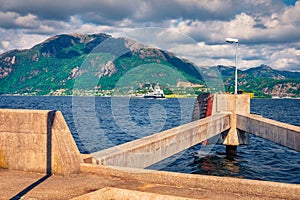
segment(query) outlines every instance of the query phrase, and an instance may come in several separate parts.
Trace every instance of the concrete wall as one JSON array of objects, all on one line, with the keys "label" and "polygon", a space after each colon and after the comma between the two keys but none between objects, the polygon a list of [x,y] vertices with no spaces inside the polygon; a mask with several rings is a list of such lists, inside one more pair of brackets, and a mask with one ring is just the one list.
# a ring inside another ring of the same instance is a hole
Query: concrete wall
[{"label": "concrete wall", "polygon": [[[216,115],[199,120],[155,134],[117,146],[94,153],[92,155],[98,162],[99,164],[119,166],[127,167],[144,168],[162,160],[212,137],[230,128],[230,114],[216,114]],[[85,159],[90,161],[91,163],[92,159]]]},{"label": "concrete wall", "polygon": [[214,94],[214,98],[213,103],[214,101],[213,112],[211,113],[215,114],[219,113],[228,112],[243,114],[250,114],[250,96],[248,95],[240,94],[242,95],[226,94]]},{"label": "concrete wall", "polygon": [[0,109],[0,167],[5,168],[26,171],[38,172],[50,174],[52,173],[66,175],[80,172],[80,154],[70,132],[61,112],[57,111],[26,110]]},{"label": "concrete wall", "polygon": [[300,127],[284,123],[269,119],[261,117],[261,116],[249,114],[250,115],[237,115],[237,128],[244,130],[258,136],[269,140],[287,147],[300,151]]}]

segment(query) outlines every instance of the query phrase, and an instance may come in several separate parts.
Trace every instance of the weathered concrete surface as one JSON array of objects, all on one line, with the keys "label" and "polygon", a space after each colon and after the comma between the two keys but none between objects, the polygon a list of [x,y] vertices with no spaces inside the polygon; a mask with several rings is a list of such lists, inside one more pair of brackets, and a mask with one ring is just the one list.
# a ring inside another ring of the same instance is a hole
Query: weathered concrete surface
[{"label": "weathered concrete surface", "polygon": [[212,114],[213,115],[221,113],[231,113],[230,130],[225,134],[225,138],[222,142],[223,144],[228,145],[236,146],[238,145],[247,143],[248,142],[241,139],[244,137],[238,137],[245,133],[238,133],[238,130],[236,129],[237,123],[236,115],[237,113],[242,114],[250,114],[250,96],[248,95],[223,94],[214,94],[214,96]]},{"label": "weathered concrete surface", "polygon": [[[156,184],[156,185],[177,187],[178,192],[164,193],[167,194],[171,194],[181,196],[185,196],[183,192],[181,195],[180,188],[187,188],[200,190],[204,191],[199,196],[189,195],[186,197],[204,199],[234,199],[238,198],[251,199],[291,199],[299,199],[300,193],[300,185],[273,182],[242,179],[227,177],[223,177],[200,175],[178,173],[141,169],[127,168],[119,167],[101,166],[86,164],[81,164],[81,171],[91,173],[97,174],[101,176],[105,174],[108,175],[125,177],[129,179],[133,179],[137,181],[145,181],[149,184]],[[158,190],[146,190],[153,192]],[[222,193],[219,197],[218,195]]]},{"label": "weathered concrete surface", "polygon": [[119,200],[196,200],[193,198],[179,197],[175,196],[158,194],[157,193],[143,192],[132,190],[109,187],[108,187],[77,197],[76,197],[71,200],[91,200],[95,199],[112,200],[110,199]]},{"label": "weathered concrete surface", "polygon": [[300,151],[300,127],[280,122],[262,117],[258,115],[248,114],[249,115],[244,115],[238,114],[237,117],[237,128],[248,132],[258,136],[274,142],[293,149]]},{"label": "weathered concrete surface", "polygon": [[230,114],[216,114],[216,115],[199,120],[152,135],[139,139],[117,146],[94,153],[91,155],[96,159],[99,164],[117,166],[141,168],[147,167],[168,157],[197,144],[222,132],[229,129],[230,118]]},{"label": "weathered concrete surface", "polygon": [[216,114],[220,113],[229,112],[243,114],[250,114],[250,96],[248,95],[242,94],[238,95],[232,94],[214,94],[214,98],[213,102],[214,102],[212,114]]},{"label": "weathered concrete surface", "polygon": [[25,110],[5,109],[0,109],[0,168],[4,168],[35,172],[48,173],[48,174],[52,173],[66,175],[73,173],[79,173],[80,169],[80,154],[70,132],[61,112],[57,111]]},{"label": "weathered concrete surface", "polygon": [[[263,199],[299,199],[300,193],[300,185],[241,179],[222,177],[198,175],[176,173],[128,168],[120,168],[97,165],[82,164],[81,169],[81,173],[65,177],[53,175],[38,184],[36,184],[45,174],[31,173],[4,169],[0,169],[0,199],[9,199],[17,196],[23,199],[70,199],[109,187],[145,192],[153,194],[166,195],[189,198],[200,199],[254,199],[258,200]],[[130,193],[124,195],[130,197]]]}]

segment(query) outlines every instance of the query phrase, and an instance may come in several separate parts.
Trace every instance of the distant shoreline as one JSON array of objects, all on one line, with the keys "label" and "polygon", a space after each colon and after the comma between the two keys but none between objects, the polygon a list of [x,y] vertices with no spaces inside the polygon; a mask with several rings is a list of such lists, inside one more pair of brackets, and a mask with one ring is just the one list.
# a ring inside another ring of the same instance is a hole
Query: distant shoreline
[{"label": "distant shoreline", "polygon": [[[130,98],[143,99],[145,98],[140,98],[133,96],[113,96],[115,95],[110,96],[106,96],[88,95],[33,95],[15,94],[1,94],[0,97],[3,96],[20,97],[25,97],[23,96],[30,97],[36,97],[40,96],[45,97],[98,97],[109,98],[113,97],[122,98]],[[281,97],[277,98],[263,97],[259,97],[253,96],[255,97],[251,97],[251,99],[288,99],[295,100],[300,99],[300,97]],[[166,99],[170,99],[185,98],[197,98],[197,96],[183,95],[176,95],[174,96],[166,95]]]}]

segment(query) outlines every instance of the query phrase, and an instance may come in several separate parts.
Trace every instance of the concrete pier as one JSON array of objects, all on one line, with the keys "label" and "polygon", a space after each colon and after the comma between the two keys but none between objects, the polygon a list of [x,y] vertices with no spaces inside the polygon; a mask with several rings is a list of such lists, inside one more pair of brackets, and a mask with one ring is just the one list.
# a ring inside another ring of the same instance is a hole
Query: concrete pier
[{"label": "concrete pier", "polygon": [[86,162],[105,165],[140,168],[145,168],[177,153],[209,139],[219,134],[223,133],[224,137],[222,143],[226,145],[228,154],[235,154],[237,145],[244,143],[242,139],[247,137],[241,137],[241,134],[248,134],[244,132],[240,133],[237,129],[237,113],[246,115],[250,113],[250,97],[246,95],[217,94],[206,96],[212,99],[212,104],[207,112],[202,110],[200,105],[205,103],[201,101],[198,106],[198,111],[193,113],[193,118],[196,119],[198,115],[200,119],[202,115],[207,116],[206,112],[212,115],[178,127],[155,134],[120,145],[94,153],[92,154],[90,158],[85,159]]},{"label": "concrete pier", "polygon": [[[179,152],[197,144],[229,129],[230,127],[230,114],[216,114],[216,115],[199,120],[171,129],[155,134],[120,145],[91,154],[97,164],[117,166],[140,168],[144,168],[156,163]],[[93,159],[85,159],[89,161]]]},{"label": "concrete pier", "polygon": [[249,114],[247,115],[237,115],[237,128],[246,131],[255,135],[271,141],[284,146],[288,147],[297,151],[300,151],[300,127],[280,122],[262,117],[258,115]]},{"label": "concrete pier", "polygon": [[218,94],[213,97],[213,104],[211,108],[211,116],[168,130],[90,155],[80,155],[67,125],[60,111],[47,111],[0,109],[0,199],[114,199],[186,199],[299,199],[300,193],[300,185],[232,178],[199,175],[147,170],[134,168],[135,167],[143,168],[182,150],[214,136],[218,134],[224,134],[223,144],[235,147],[242,144],[239,131],[249,132],[293,149],[300,151],[300,127],[290,125],[250,114],[250,98],[245,95],[224,95]]}]

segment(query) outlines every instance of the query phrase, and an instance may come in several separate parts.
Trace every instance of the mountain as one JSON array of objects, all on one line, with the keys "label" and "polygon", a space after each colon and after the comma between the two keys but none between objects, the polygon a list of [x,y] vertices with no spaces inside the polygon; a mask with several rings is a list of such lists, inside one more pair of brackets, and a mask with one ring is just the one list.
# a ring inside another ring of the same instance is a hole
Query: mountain
[{"label": "mountain", "polygon": [[[274,69],[269,66],[262,64],[262,65],[244,70],[238,70],[238,74],[242,76],[246,75],[258,78],[269,78],[278,80],[283,79],[299,79],[300,77],[300,72],[283,71]],[[235,68],[236,67],[231,67],[220,65],[218,65],[217,68],[221,73],[223,77],[230,77],[234,76]]]},{"label": "mountain", "polygon": [[[177,57],[172,53],[159,49],[150,47],[127,38],[115,38],[107,34],[102,33],[89,35],[85,34],[64,34],[54,36],[39,44],[29,49],[19,50],[14,50],[0,54],[0,94],[46,95],[97,95],[110,94],[113,92],[144,90],[146,85],[158,83],[159,82],[165,91],[176,90],[186,90],[185,83],[190,82],[195,86],[194,92],[198,93],[206,90],[201,87],[209,81],[214,82],[214,88],[226,86],[226,91],[231,86],[233,85],[235,68],[220,65],[215,67],[197,69],[193,64],[184,59]],[[299,96],[300,80],[300,72],[279,71],[265,65],[262,65],[257,67],[238,71],[239,77],[239,89],[250,92],[254,92],[258,96]],[[219,74],[221,75],[224,83],[215,81]],[[228,91],[233,92],[233,86]]]},{"label": "mountain", "polygon": [[300,78],[300,73],[298,72],[282,71],[273,69],[269,66],[265,65],[260,65],[260,66],[253,68],[248,69],[243,72],[245,73],[252,76],[262,78],[271,78],[279,80],[280,79],[298,78]]},{"label": "mountain", "polygon": [[[299,97],[300,91],[300,72],[295,72],[276,70],[266,65],[261,65],[257,67],[251,68],[244,70],[238,70],[238,87],[244,91],[253,92],[255,93],[255,96],[265,96],[269,97],[273,96],[288,97]],[[226,85],[233,85],[234,79],[235,67],[217,66],[218,70],[220,71]],[[230,90],[233,91],[233,86]]]},{"label": "mountain", "polygon": [[[135,72],[134,76],[137,81],[129,83],[131,88],[138,87],[139,81],[144,81],[144,83],[150,83],[158,79],[163,80],[165,86],[175,85],[180,79],[189,81],[195,83],[202,83],[201,76],[193,64],[189,63],[178,58],[174,54],[155,48],[151,48],[132,40],[125,38],[114,38],[109,35],[101,33],[92,35],[80,34],[67,35],[65,34],[52,37],[41,43],[36,45],[30,49],[22,50],[13,50],[0,55],[0,94],[15,94],[50,95],[59,93],[68,94],[73,94],[74,91],[81,91],[112,90],[124,75]],[[139,74],[136,68],[143,69]]]}]

